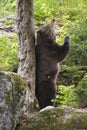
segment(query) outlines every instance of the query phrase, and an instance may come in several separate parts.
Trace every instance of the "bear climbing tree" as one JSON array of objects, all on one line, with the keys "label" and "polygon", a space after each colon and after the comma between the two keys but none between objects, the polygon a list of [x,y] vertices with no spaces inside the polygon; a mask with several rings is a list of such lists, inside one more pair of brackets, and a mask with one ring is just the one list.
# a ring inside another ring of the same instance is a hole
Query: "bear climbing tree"
[{"label": "bear climbing tree", "polygon": [[57,90],[56,83],[58,72],[58,63],[64,59],[67,55],[69,51],[70,44],[70,40],[69,36],[65,37],[63,45],[58,45],[56,42],[56,37],[54,29],[54,21],[55,23],[54,19],[50,24],[45,25],[40,28],[37,33],[37,38],[36,53],[36,91],[36,95],[40,108],[41,109],[47,106],[54,106],[54,102],[53,104],[52,99],[55,99]]}]

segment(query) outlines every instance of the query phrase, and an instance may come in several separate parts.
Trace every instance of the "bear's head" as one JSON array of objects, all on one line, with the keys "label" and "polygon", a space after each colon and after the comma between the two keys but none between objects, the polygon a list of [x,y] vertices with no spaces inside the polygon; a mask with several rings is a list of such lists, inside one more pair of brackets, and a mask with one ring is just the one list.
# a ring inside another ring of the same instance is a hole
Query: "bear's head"
[{"label": "bear's head", "polygon": [[49,24],[43,25],[37,32],[37,44],[48,43],[55,43],[56,39],[56,36],[54,28],[55,20],[51,20],[53,21]]}]

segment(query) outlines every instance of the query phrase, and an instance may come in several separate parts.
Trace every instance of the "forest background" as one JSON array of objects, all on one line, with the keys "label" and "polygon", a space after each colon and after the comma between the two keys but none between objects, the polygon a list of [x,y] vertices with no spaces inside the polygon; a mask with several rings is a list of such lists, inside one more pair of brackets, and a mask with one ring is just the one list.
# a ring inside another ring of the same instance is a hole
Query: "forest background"
[{"label": "forest background", "polygon": [[[69,55],[60,65],[61,71],[60,69],[59,84],[58,89],[59,87],[59,89],[56,101],[54,101],[58,103],[57,104],[77,106],[83,107],[87,107],[87,103],[86,99],[87,95],[87,79],[86,79],[84,84],[83,80],[84,82],[84,75],[86,75],[87,69],[87,0],[49,0],[34,0],[34,16],[35,22],[34,20],[35,26],[35,30],[37,31],[39,27],[46,23],[50,22],[53,19],[57,20],[55,28],[57,37],[57,41],[59,44],[63,43],[64,37],[67,35],[69,35],[71,39],[71,46]],[[18,64],[18,42],[16,32],[16,0],[1,0],[0,3],[0,70],[17,72]]]}]

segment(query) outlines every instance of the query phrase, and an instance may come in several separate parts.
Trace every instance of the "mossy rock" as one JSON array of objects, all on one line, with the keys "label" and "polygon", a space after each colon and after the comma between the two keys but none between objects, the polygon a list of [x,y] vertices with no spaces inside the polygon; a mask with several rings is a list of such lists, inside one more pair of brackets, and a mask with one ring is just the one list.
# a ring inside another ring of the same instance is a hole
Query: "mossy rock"
[{"label": "mossy rock", "polygon": [[73,66],[69,67],[71,66],[62,65],[60,71],[58,78],[58,84],[69,85],[75,84],[77,87],[77,84],[80,82],[78,81],[82,81],[81,80],[84,76],[86,72],[87,68],[86,66]]},{"label": "mossy rock", "polygon": [[23,116],[23,115],[26,110],[24,108],[26,104],[25,105],[26,101],[26,96],[27,86],[25,82],[21,77],[21,76],[18,75],[14,73],[10,72],[4,72],[0,71],[0,130],[14,130],[16,125],[16,124],[21,116]]},{"label": "mossy rock", "polygon": [[40,113],[38,113],[33,116],[28,116],[25,123],[24,123],[16,129],[19,130],[86,130],[87,126],[87,110],[82,109],[82,110],[72,108],[64,106],[64,107],[59,108],[61,107],[50,109],[52,110],[46,110]]}]

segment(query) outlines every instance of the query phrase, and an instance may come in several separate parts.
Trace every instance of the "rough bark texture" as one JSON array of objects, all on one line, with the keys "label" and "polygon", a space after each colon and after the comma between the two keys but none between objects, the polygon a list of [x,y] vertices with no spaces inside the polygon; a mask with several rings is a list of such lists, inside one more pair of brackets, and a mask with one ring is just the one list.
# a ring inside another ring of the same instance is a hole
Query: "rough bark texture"
[{"label": "rough bark texture", "polygon": [[22,76],[25,80],[28,85],[30,91],[29,98],[30,109],[32,109],[31,107],[34,101],[35,97],[35,52],[34,35],[34,30],[33,19],[34,21],[33,16],[33,0],[17,0],[17,30],[19,43],[18,46],[18,51],[19,51],[18,55],[19,61],[18,74]]},{"label": "rough bark texture", "polygon": [[16,125],[18,121],[21,116],[25,115],[24,112],[26,112],[26,105],[24,104],[27,104],[26,92],[27,88],[25,81],[18,75],[10,72],[0,72],[0,130],[15,130]]}]

